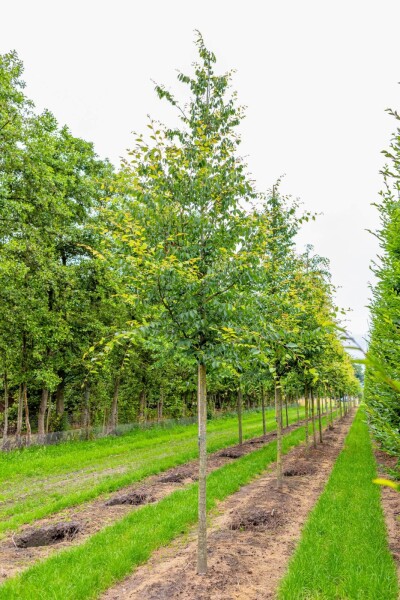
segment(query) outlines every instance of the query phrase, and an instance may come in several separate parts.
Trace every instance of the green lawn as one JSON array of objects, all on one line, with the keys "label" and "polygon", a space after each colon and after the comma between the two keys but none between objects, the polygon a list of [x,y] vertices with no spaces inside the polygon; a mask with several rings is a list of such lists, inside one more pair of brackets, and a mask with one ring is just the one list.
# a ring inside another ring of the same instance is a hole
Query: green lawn
[{"label": "green lawn", "polygon": [[[30,568],[20,575],[7,581],[0,589],[0,600],[31,600],[36,597],[45,600],[79,600],[96,598],[114,583],[127,575],[138,565],[146,561],[155,549],[167,544],[179,535],[186,532],[197,520],[197,484],[193,484],[184,489],[173,493],[157,503],[148,505],[129,514],[113,525],[94,535],[86,543],[61,552]],[[211,509],[218,502],[236,491],[266,469],[276,458],[276,440],[260,449],[249,454],[215,471],[208,476],[208,508]],[[290,449],[304,440],[305,430],[303,426],[283,437],[283,452],[287,453]]]},{"label": "green lawn", "polygon": [[371,482],[376,475],[376,467],[364,411],[360,408],[345,443],[345,447],[337,460],[328,483],[305,527],[298,547],[281,584],[278,596],[280,600],[397,600],[399,591],[394,561],[389,551],[383,514],[380,501],[380,488]]},{"label": "green lawn", "polygon": [[[25,524],[63,509],[95,498],[103,493],[117,490],[124,486],[177,465],[182,464],[197,457],[197,424],[164,429],[158,428],[142,431],[137,430],[117,438],[109,437],[92,441],[64,443],[56,446],[34,447],[0,454],[0,536]],[[237,420],[235,416],[229,416],[208,422],[208,451],[213,452],[221,448],[237,443]],[[250,412],[243,415],[244,439],[262,435],[261,412]],[[268,432],[275,428],[273,413],[269,410],[267,414]],[[296,421],[297,410],[293,408],[289,410],[290,422]]]}]

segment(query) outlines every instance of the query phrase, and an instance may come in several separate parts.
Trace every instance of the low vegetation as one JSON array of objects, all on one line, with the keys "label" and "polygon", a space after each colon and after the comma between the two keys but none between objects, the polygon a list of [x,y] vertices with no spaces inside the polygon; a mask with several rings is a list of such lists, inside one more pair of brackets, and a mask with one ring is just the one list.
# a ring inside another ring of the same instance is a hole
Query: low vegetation
[{"label": "low vegetation", "polygon": [[[133,432],[117,438],[105,438],[88,442],[73,442],[56,446],[36,447],[0,454],[0,534],[63,509],[95,498],[103,493],[115,491],[124,486],[177,465],[182,464],[197,457],[197,426],[175,426],[167,430],[157,429]],[[230,416],[208,422],[208,453],[238,443],[238,432],[237,417]],[[264,434],[260,411],[243,414],[243,438],[247,439]],[[272,411],[267,411],[267,431],[276,430],[276,423]],[[297,421],[297,409],[290,407],[288,414],[290,423]],[[304,417],[304,409],[300,409],[300,416]]]},{"label": "low vegetation", "polygon": [[380,499],[380,488],[372,482],[377,472],[364,410],[359,410],[345,443],[345,447],[337,460],[328,483],[305,527],[300,543],[292,560],[287,574],[280,587],[279,600],[336,600],[340,598],[374,600],[397,600],[399,591],[395,565],[388,548],[386,529]]}]

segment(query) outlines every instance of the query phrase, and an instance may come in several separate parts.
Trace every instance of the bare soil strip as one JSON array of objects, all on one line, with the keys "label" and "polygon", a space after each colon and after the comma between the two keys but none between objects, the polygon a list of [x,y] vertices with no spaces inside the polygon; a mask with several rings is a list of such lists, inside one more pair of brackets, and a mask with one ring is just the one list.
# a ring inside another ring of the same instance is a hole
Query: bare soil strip
[{"label": "bare soil strip", "polygon": [[188,600],[261,600],[274,598],[278,583],[285,571],[289,558],[293,552],[308,514],[316,502],[328,479],[334,463],[341,450],[352,421],[352,414],[335,424],[334,431],[326,431],[324,443],[307,453],[304,445],[296,447],[284,458],[284,468],[292,473],[285,478],[283,490],[278,493],[273,466],[260,477],[221,503],[209,531],[209,573],[206,577],[196,576],[196,529],[188,537],[179,539],[169,546],[154,553],[151,559],[122,582],[111,588],[102,596],[102,600],[169,600],[177,598]]},{"label": "bare soil strip", "polygon": [[[397,567],[397,575],[400,582],[400,493],[393,489],[388,487],[381,487],[381,498],[388,535],[389,547]],[[392,478],[387,474],[386,469],[391,469],[395,467],[397,463],[397,458],[389,455],[379,449],[375,449],[375,456],[377,463],[379,476],[389,479]]]},{"label": "bare soil strip", "polygon": [[[156,476],[152,476],[142,481],[121,489],[111,495],[104,495],[91,502],[67,509],[44,519],[36,521],[34,525],[23,527],[18,535],[9,536],[0,541],[0,583],[22,571],[37,561],[45,558],[65,548],[82,543],[90,536],[135,510],[145,503],[158,501],[174,491],[192,483],[197,479],[198,461],[192,461],[183,465],[172,468]],[[276,432],[272,431],[266,435],[245,441],[242,446],[238,445],[220,450],[208,457],[208,469],[209,473],[245,454],[252,452],[273,441],[276,437]],[[67,523],[73,521],[79,525],[79,529],[73,537],[67,537],[60,539],[48,546],[24,547],[18,547],[20,538],[61,523]],[[301,421],[284,429],[285,434],[301,426],[305,422]],[[143,497],[143,503],[136,500]]]}]

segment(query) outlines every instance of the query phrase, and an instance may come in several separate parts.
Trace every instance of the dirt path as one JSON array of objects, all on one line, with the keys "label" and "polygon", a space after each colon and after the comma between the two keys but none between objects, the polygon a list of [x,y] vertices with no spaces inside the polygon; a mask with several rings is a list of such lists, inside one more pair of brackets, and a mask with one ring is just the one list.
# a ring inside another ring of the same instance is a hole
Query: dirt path
[{"label": "dirt path", "polygon": [[[0,582],[20,572],[39,560],[47,557],[65,548],[82,543],[92,535],[140,507],[129,503],[110,505],[105,500],[112,500],[122,496],[128,496],[136,493],[145,497],[143,503],[158,501],[174,491],[192,483],[197,479],[198,461],[192,461],[183,465],[168,470],[156,476],[152,476],[142,481],[121,489],[115,493],[102,496],[93,501],[68,509],[44,519],[36,521],[34,525],[24,527],[20,529],[18,535],[7,537],[0,541]],[[41,528],[71,521],[75,522],[80,526],[80,530],[73,539],[66,539],[52,545],[23,548],[16,547],[20,535],[30,533]],[[209,456],[208,461],[208,472],[212,472],[238,457],[258,449],[274,440],[277,432],[273,431],[264,436],[245,441],[242,446],[235,446],[223,449]],[[294,423],[284,430],[285,435],[300,426]]]},{"label": "dirt path", "polygon": [[[174,599],[195,600],[261,600],[274,598],[278,583],[285,571],[289,559],[295,547],[308,514],[316,502],[326,483],[352,421],[352,414],[335,424],[334,430],[326,433],[325,443],[307,453],[303,445],[292,450],[284,460],[284,469],[293,473],[286,477],[282,492],[277,491],[273,467],[260,477],[220,504],[209,531],[209,573],[207,577],[195,576],[196,536],[195,529],[186,539],[179,539],[169,546],[156,552],[146,564],[140,567],[129,577],[102,596],[102,600],[170,600]],[[302,475],[295,475],[296,471]]]},{"label": "dirt path", "polygon": [[[400,493],[388,487],[381,487],[381,498],[388,535],[389,547],[397,567],[397,574],[399,582],[400,580]],[[390,456],[381,450],[375,449],[375,456],[377,463],[379,476],[383,477],[387,479],[392,479],[385,470],[395,468],[397,461],[396,457]]]}]

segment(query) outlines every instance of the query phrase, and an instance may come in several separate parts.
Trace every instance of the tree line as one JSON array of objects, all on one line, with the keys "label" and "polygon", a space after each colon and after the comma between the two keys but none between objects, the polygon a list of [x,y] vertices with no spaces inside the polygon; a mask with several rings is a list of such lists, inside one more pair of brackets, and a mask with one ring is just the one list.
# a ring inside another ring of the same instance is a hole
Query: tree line
[{"label": "tree line", "polygon": [[198,408],[204,410],[199,441],[204,449],[205,420],[213,411],[278,403],[305,396],[314,423],[314,406],[322,396],[356,395],[359,389],[349,357],[343,349],[337,327],[340,314],[333,301],[328,262],[308,248],[304,253],[295,252],[295,237],[303,222],[314,217],[280,192],[279,183],[266,193],[259,193],[237,151],[240,140],[238,129],[245,114],[231,88],[231,73],[219,75],[214,72],[215,57],[198,37],[199,60],[192,75],[179,74],[178,79],[188,89],[190,101],[184,106],[164,86],[156,86],[156,93],[176,110],[177,117],[171,128],[150,120],[146,133],[137,135],[134,147],[118,170],[97,156],[92,144],[73,136],[67,127],[61,127],[49,110],[38,115],[24,91],[23,66],[15,51],[0,57],[0,369],[3,385],[1,420],[4,444],[10,434],[20,437],[78,426],[103,425],[112,432],[118,422],[143,421],[197,414]]},{"label": "tree line", "polygon": [[[400,314],[400,165],[400,127],[396,126],[388,150],[382,151],[387,161],[381,172],[383,179],[383,187],[380,193],[380,199],[375,205],[379,213],[380,221],[380,229],[375,232],[382,252],[373,264],[372,269],[376,277],[376,283],[372,291],[371,312],[371,326],[368,352],[366,360],[365,393],[370,424],[376,438],[387,451],[400,457],[400,378],[399,359],[400,355],[399,340]],[[394,110],[388,109],[389,113],[396,121],[400,121],[400,115]]]}]

